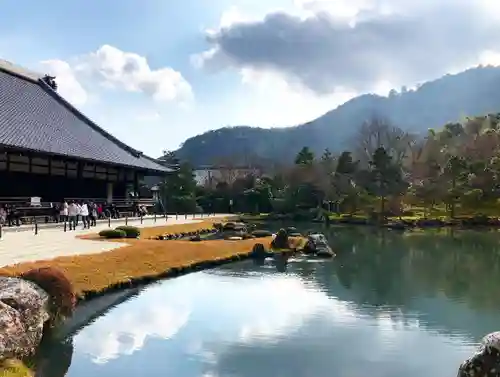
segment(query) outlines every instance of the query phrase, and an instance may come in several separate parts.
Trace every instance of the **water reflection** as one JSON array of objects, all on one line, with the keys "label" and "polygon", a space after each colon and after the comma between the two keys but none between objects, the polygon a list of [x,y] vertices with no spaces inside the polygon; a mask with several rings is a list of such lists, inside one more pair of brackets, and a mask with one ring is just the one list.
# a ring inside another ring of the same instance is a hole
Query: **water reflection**
[{"label": "water reflection", "polygon": [[338,257],[334,260],[311,260],[304,257],[239,263],[167,281],[150,287],[135,298],[119,306],[81,331],[73,340],[75,349],[72,364],[67,376],[80,377],[92,375],[121,376],[160,373],[166,376],[332,376],[336,377],[351,376],[454,376],[459,363],[472,352],[474,343],[486,333],[500,329],[500,304],[497,299],[500,289],[498,234],[473,232],[423,233],[376,232],[365,228],[332,228],[325,233]]}]

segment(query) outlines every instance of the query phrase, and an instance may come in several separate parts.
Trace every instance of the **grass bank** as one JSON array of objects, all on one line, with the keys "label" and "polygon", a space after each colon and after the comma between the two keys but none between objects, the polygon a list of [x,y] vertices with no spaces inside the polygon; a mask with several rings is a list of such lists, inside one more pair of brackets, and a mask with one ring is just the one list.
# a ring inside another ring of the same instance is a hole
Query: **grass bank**
[{"label": "grass bank", "polygon": [[[173,240],[163,241],[147,239],[165,233],[187,232],[210,227],[215,221],[204,221],[199,223],[184,224],[146,228],[141,229],[141,239],[123,239],[116,242],[126,242],[127,246],[101,253],[62,257],[49,260],[30,262],[9,266],[0,269],[0,274],[5,275],[16,276],[35,268],[52,267],[62,272],[70,281],[79,300],[83,300],[98,296],[110,291],[145,284],[161,278],[171,277],[186,273],[216,266],[221,264],[246,258],[256,243],[263,243],[267,248],[271,241],[271,237],[235,241],[217,240],[196,242],[180,240]],[[82,237],[96,239],[96,235]]]},{"label": "grass bank", "polygon": [[[454,217],[450,217],[445,210],[440,211],[436,210],[432,213],[427,213],[416,211],[406,211],[407,213],[400,216],[387,216],[383,222],[380,217],[378,217],[374,214],[367,214],[360,212],[349,214],[342,214],[328,213],[328,222],[331,224],[378,226],[392,228],[396,227],[401,228],[433,228],[456,227],[470,228],[473,227],[491,227],[500,228],[500,214],[491,212],[487,214],[483,213],[472,213],[458,212]],[[307,216],[302,212],[298,213],[280,214],[266,214],[250,215],[244,214],[240,216],[241,220],[258,223],[261,222],[282,221],[299,222],[324,222],[324,219],[314,218]]]}]

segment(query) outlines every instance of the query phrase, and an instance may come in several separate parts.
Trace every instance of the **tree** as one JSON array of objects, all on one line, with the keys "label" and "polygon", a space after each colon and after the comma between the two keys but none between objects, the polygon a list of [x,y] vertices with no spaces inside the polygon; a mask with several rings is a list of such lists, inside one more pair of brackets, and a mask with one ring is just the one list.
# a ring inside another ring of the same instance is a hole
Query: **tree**
[{"label": "tree", "polygon": [[358,168],[358,161],[354,162],[350,151],[343,151],[337,160],[337,162],[333,177],[332,184],[336,199],[336,211],[338,212],[340,208],[340,204],[350,197],[349,203],[353,202],[352,198],[358,194],[358,190],[355,184],[355,178]]},{"label": "tree", "polygon": [[45,83],[55,91],[57,91],[58,87],[55,76],[51,76],[46,74],[46,75],[43,76],[42,79]]},{"label": "tree", "polygon": [[181,212],[194,212],[196,208],[196,199],[195,195],[196,189],[196,182],[192,167],[187,163],[181,163],[179,169],[165,179],[160,185],[160,192],[164,202],[165,207],[170,211]]},{"label": "tree", "polygon": [[295,164],[298,165],[312,165],[313,162],[315,157],[313,152],[311,151],[310,151],[309,147],[305,146],[300,150],[295,159]]},{"label": "tree", "polygon": [[177,167],[180,165],[180,161],[177,157],[175,152],[166,150],[162,152],[162,156],[158,160],[164,163],[168,166]]},{"label": "tree", "polygon": [[360,162],[363,167],[367,167],[373,155],[377,149],[383,147],[392,158],[396,164],[403,165],[410,152],[412,146],[416,141],[415,136],[403,131],[401,128],[393,126],[388,120],[374,116],[370,121],[364,123],[359,129],[354,139],[354,153],[356,157]]},{"label": "tree", "polygon": [[373,154],[370,164],[370,169],[366,176],[371,182],[365,182],[368,186],[369,192],[371,192],[380,198],[380,211],[383,217],[385,217],[385,208],[386,200],[389,195],[400,195],[406,188],[406,183],[403,179],[402,173],[400,168],[392,159],[392,158],[383,147],[379,147]]},{"label": "tree", "polygon": [[465,177],[467,165],[465,159],[459,156],[451,155],[448,160],[445,166],[443,173],[443,177],[447,182],[449,186],[448,188],[447,203],[450,209],[450,216],[453,218],[455,215],[455,206],[460,197],[463,192],[463,188],[459,186],[462,184]]}]

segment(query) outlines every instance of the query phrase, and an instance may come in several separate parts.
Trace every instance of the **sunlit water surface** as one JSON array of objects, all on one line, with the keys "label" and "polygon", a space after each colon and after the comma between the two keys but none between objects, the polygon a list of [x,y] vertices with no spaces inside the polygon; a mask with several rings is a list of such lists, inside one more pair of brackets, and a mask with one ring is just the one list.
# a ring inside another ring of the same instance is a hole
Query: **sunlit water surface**
[{"label": "sunlit water surface", "polygon": [[157,283],[143,290],[139,295],[116,307],[63,343],[50,345],[43,350],[43,376],[83,377],[182,376],[338,377],[391,377],[454,376],[461,361],[470,355],[479,339],[488,332],[500,330],[499,237],[497,233],[457,232],[452,234],[376,232],[364,229],[333,228],[325,232],[338,256],[334,261],[299,258],[290,260],[285,272],[279,272],[271,261],[261,265],[248,261]]}]

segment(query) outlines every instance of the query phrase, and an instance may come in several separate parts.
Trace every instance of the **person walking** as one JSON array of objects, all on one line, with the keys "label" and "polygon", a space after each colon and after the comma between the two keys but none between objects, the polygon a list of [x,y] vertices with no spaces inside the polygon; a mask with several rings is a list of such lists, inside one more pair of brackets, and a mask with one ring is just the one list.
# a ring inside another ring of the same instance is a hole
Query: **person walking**
[{"label": "person walking", "polygon": [[72,201],[71,201],[68,207],[68,213],[69,229],[71,230],[75,230],[76,226],[76,221],[78,214],[78,208],[76,203]]},{"label": "person walking", "polygon": [[75,204],[77,211],[76,217],[75,220],[75,225],[78,226],[81,215],[81,206],[79,202],[77,201],[76,200]]},{"label": "person walking", "polygon": [[60,221],[63,222],[64,222],[68,220],[68,204],[66,200],[64,200],[61,202],[60,211]]},{"label": "person walking", "polygon": [[96,226],[96,222],[98,214],[97,211],[97,207],[96,203],[92,202],[90,202],[89,205],[89,226]]},{"label": "person walking", "polygon": [[85,202],[83,202],[80,208],[80,216],[81,216],[84,229],[90,227],[89,220],[89,211],[88,204]]}]

